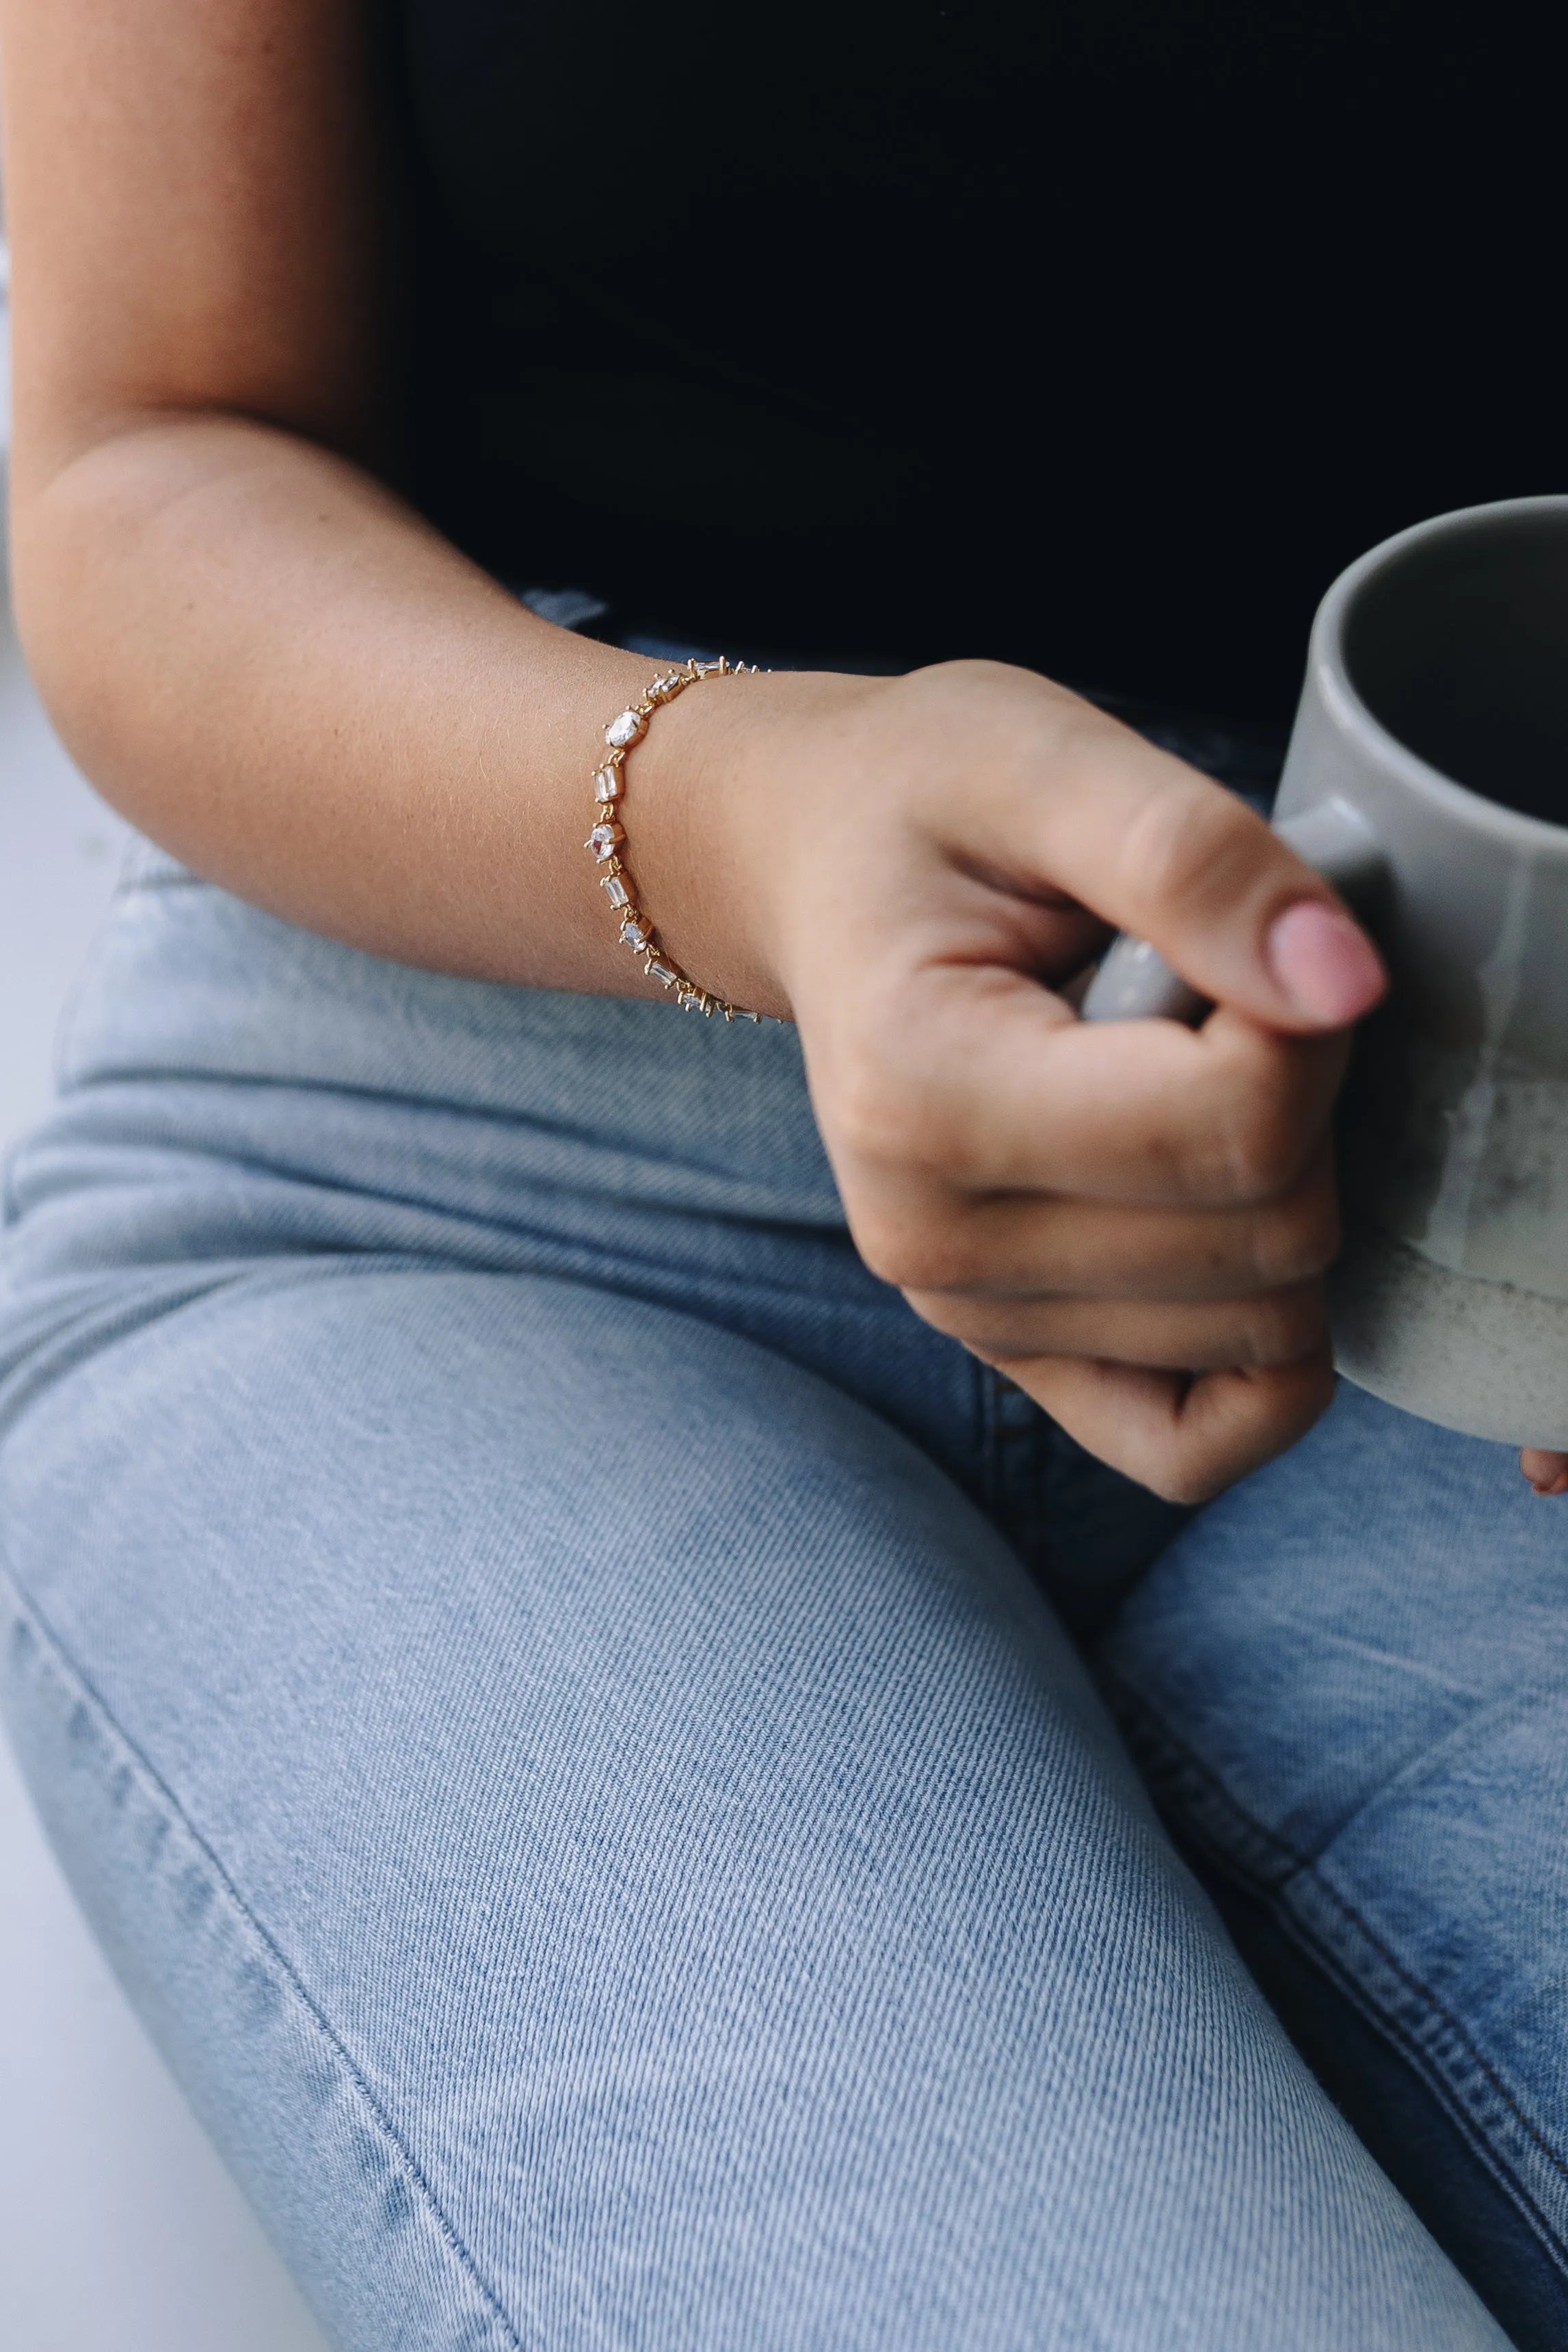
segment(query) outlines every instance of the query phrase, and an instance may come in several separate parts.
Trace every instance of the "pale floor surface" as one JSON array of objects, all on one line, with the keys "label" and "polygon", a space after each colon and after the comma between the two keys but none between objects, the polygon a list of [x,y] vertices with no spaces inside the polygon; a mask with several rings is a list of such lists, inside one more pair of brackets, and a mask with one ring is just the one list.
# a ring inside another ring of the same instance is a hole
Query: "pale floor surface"
[{"label": "pale floor surface", "polygon": [[[0,2345],[5,2352],[325,2352],[321,2337],[109,1974],[46,1847],[20,1780],[0,1738]],[[0,1153],[48,1100],[52,1036],[61,1006],[112,891],[124,829],[77,775],[37,708],[0,605]]]}]

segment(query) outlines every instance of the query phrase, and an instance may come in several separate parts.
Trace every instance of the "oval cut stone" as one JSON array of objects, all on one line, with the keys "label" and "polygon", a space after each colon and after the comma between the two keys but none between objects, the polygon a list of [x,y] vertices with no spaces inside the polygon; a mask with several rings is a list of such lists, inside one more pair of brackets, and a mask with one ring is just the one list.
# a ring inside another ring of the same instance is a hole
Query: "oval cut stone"
[{"label": "oval cut stone", "polygon": [[605,740],[612,748],[622,749],[637,740],[645,730],[646,719],[637,711],[628,709],[617,716],[605,730]]}]

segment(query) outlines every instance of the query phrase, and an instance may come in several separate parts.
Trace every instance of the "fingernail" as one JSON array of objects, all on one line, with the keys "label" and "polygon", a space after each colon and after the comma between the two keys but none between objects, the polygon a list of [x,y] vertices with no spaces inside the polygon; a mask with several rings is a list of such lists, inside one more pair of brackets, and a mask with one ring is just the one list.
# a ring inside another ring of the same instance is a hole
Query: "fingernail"
[{"label": "fingernail", "polygon": [[1320,901],[1309,900],[1294,904],[1275,920],[1268,937],[1268,959],[1275,980],[1301,1010],[1325,1025],[1341,1026],[1358,1018],[1380,1000],[1387,982],[1379,957],[1359,928],[1345,914]]}]

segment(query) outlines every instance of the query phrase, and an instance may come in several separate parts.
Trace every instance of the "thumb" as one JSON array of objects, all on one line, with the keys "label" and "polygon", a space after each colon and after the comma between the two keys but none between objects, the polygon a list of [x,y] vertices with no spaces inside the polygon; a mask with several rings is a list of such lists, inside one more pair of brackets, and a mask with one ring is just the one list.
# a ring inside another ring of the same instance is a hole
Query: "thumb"
[{"label": "thumb", "polygon": [[1326,882],[1236,796],[1088,705],[1078,705],[1084,717],[1070,729],[1052,791],[1031,793],[1026,834],[1046,877],[1117,926],[1149,940],[1171,966],[1205,997],[1228,1004],[1274,1028],[1306,1033],[1345,1026],[1371,1009],[1385,991],[1386,976],[1375,950]]}]

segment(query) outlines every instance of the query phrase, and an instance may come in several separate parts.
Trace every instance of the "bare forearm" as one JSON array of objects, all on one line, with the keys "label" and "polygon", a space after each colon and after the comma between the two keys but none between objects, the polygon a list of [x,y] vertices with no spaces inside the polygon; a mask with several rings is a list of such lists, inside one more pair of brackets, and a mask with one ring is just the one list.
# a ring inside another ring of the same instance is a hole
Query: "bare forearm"
[{"label": "bare forearm", "polygon": [[86,772],[132,821],[200,872],[304,925],[401,960],[480,977],[591,990],[625,991],[637,976],[616,947],[580,839],[591,759],[604,719],[645,680],[646,662],[539,623],[365,474],[294,436],[237,418],[179,415],[130,423],[99,439],[45,482],[19,482],[16,527],[19,615],[30,659],[57,726]]}]

